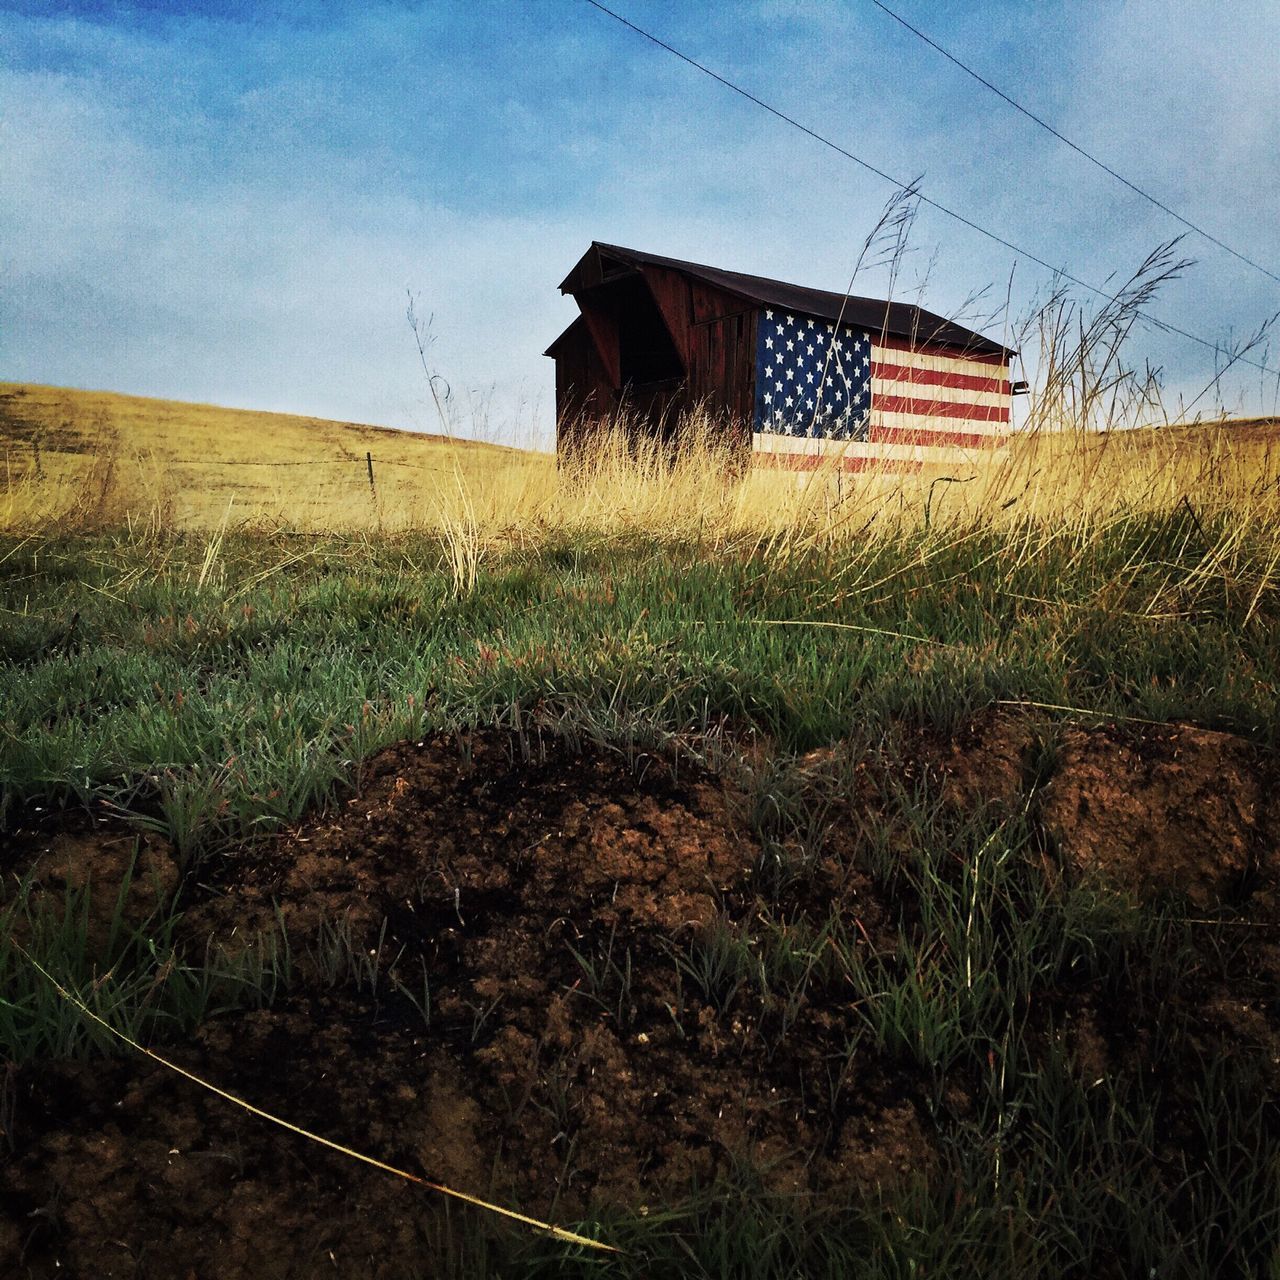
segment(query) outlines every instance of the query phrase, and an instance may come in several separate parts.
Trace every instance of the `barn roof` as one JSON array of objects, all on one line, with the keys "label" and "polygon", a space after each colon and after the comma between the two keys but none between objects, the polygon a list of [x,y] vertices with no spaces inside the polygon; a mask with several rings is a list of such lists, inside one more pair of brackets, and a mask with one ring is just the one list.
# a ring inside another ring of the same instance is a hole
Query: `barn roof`
[{"label": "barn roof", "polygon": [[[972,330],[914,305],[852,296],[672,258],[600,242],[593,242],[587,256],[593,253],[633,271],[648,266],[677,270],[757,304],[776,306],[841,323],[867,331],[903,338],[923,345],[931,343],[960,347],[973,353],[1012,355],[1017,353]],[[559,286],[563,293],[575,293],[581,288],[583,259]]]},{"label": "barn roof", "polygon": [[549,357],[554,357],[563,344],[567,341],[574,332],[580,328],[585,329],[585,321],[580,314],[560,333],[543,354]]}]

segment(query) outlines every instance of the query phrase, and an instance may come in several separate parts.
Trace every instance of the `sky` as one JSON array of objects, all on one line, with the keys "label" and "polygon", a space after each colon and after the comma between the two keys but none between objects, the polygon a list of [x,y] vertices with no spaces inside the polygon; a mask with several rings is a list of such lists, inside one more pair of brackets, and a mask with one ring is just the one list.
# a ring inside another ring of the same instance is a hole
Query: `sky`
[{"label": "sky", "polygon": [[[0,1],[0,377],[433,430],[440,425],[405,310],[410,294],[428,330],[427,363],[446,383],[455,428],[482,438],[545,446],[554,432],[554,366],[541,354],[577,311],[556,287],[593,239],[842,291],[892,187],[663,52],[581,0],[436,0],[435,4],[4,4]],[[611,7],[812,128],[1038,257],[1097,285],[1116,284],[1181,227],[1026,120],[867,1],[744,0],[713,5],[611,0]],[[1162,201],[1280,276],[1280,77],[1280,6],[1269,0],[1193,4],[1159,0],[968,4],[890,0],[908,21]],[[921,209],[893,291],[1001,337],[1009,331],[996,306],[1021,316],[1050,285],[1049,273],[931,209]],[[1191,234],[1178,249],[1197,263],[1152,301],[1151,314],[1217,342],[1240,337],[1280,311],[1280,284]],[[1169,402],[1191,401],[1214,376],[1214,352],[1142,324],[1132,335],[1130,358],[1162,368]],[[1278,379],[1236,367],[1196,408],[1274,411]],[[853,292],[880,298],[891,286],[884,269],[860,273]],[[1280,369],[1280,343],[1253,356]]]}]

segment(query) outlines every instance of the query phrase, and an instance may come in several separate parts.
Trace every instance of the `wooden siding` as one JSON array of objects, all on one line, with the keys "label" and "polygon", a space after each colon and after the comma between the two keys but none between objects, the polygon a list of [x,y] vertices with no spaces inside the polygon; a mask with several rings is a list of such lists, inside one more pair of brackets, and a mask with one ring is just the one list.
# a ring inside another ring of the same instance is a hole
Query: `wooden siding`
[{"label": "wooden siding", "polygon": [[608,414],[614,406],[612,381],[600,358],[596,344],[584,319],[579,317],[553,345],[549,352],[556,361],[557,449],[571,448],[583,426]]}]

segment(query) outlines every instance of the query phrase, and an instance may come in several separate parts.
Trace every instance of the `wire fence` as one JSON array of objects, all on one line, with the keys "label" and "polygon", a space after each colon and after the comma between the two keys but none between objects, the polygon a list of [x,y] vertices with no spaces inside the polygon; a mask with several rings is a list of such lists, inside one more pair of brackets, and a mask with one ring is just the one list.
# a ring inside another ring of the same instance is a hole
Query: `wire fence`
[{"label": "wire fence", "polygon": [[334,459],[272,460],[193,458],[165,459],[171,465],[226,466],[286,467],[331,466],[391,466],[426,471],[437,470],[441,468],[395,459],[380,458],[368,455],[361,457]]}]

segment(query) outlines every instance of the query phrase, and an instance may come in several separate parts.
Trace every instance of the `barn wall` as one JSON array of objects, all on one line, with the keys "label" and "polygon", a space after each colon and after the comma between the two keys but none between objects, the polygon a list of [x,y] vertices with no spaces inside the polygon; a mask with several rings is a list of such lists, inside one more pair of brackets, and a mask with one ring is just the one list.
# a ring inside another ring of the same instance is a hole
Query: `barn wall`
[{"label": "barn wall", "polygon": [[644,275],[686,365],[685,404],[703,406],[738,434],[744,447],[749,447],[749,428],[753,399],[755,308],[735,295],[715,288],[682,273],[665,268],[645,267]]},{"label": "barn wall", "polygon": [[681,273],[661,268],[648,267],[642,270],[642,275],[661,313],[677,349],[685,361],[687,370],[692,311],[689,278]]},{"label": "barn wall", "polygon": [[613,389],[619,388],[621,381],[620,353],[616,320],[612,310],[597,299],[586,296],[578,298],[582,318],[592,341],[597,362],[604,378]]},{"label": "barn wall", "polygon": [[684,369],[682,379],[624,388],[616,292],[600,267],[599,254],[590,254],[567,280],[581,310],[582,323],[565,335],[556,345],[558,435],[564,440],[582,418],[604,416],[624,406],[656,434],[669,435],[683,412],[700,404],[736,432],[745,451],[750,449],[750,421],[754,392],[755,309],[740,298],[671,269],[646,265],[639,274],[655,303]]},{"label": "barn wall", "polygon": [[571,447],[584,425],[612,411],[615,401],[612,383],[587,326],[583,323],[573,326],[557,343],[554,349],[556,375],[557,449]]}]

